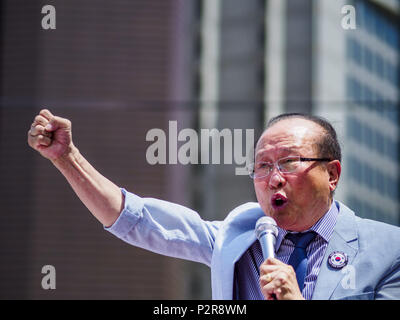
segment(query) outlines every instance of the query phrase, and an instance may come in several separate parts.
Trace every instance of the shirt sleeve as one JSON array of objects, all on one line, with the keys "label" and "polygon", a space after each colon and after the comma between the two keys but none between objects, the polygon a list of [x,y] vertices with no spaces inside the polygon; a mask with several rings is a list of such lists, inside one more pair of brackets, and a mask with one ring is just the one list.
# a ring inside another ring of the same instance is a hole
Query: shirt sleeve
[{"label": "shirt sleeve", "polygon": [[124,207],[118,219],[109,227],[105,227],[105,229],[124,241],[135,246],[157,253],[169,256],[203,263],[209,266],[211,265],[211,259],[217,232],[221,223],[220,221],[204,221],[195,211],[180,205],[158,199],[150,198],[142,198],[121,188],[125,198]]}]

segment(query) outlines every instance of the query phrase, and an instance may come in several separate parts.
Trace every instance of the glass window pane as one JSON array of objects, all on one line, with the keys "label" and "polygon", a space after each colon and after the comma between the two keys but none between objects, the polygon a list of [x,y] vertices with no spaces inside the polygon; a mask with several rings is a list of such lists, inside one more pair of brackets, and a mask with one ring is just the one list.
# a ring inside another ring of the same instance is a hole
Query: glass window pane
[{"label": "glass window pane", "polygon": [[384,68],[383,64],[383,60],[379,53],[378,52],[375,56],[375,73],[381,78],[383,78],[384,74],[383,70]]},{"label": "glass window pane", "polygon": [[363,49],[364,55],[364,65],[367,69],[367,70],[371,72],[372,71],[373,63],[372,58],[372,54],[371,50],[367,47],[364,47],[364,51]]}]

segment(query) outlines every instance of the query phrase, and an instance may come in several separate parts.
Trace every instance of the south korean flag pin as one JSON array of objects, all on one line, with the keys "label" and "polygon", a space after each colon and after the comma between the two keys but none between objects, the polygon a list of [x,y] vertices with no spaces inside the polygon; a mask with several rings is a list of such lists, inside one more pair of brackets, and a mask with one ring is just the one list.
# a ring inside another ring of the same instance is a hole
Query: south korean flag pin
[{"label": "south korean flag pin", "polygon": [[336,269],[340,269],[347,265],[348,261],[347,255],[343,252],[337,251],[335,251],[331,253],[328,258],[328,262],[331,267]]}]

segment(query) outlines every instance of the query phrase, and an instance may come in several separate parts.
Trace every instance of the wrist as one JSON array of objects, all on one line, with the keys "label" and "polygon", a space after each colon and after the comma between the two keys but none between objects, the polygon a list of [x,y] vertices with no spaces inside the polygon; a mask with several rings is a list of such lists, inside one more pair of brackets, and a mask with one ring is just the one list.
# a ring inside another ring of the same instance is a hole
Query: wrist
[{"label": "wrist", "polygon": [[51,159],[51,161],[56,167],[60,169],[60,168],[73,163],[76,162],[79,157],[80,151],[71,143],[66,152],[61,156],[55,159]]}]

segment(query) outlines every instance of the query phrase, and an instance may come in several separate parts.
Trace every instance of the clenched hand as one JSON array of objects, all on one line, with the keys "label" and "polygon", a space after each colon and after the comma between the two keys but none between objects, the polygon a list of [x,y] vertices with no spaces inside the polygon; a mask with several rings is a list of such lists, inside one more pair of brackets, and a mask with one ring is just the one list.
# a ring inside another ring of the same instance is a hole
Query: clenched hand
[{"label": "clenched hand", "polygon": [[55,116],[47,109],[42,109],[35,118],[28,133],[28,143],[32,148],[36,150],[44,157],[52,161],[56,160],[70,151],[73,145],[72,141],[71,122],[67,119]]}]

